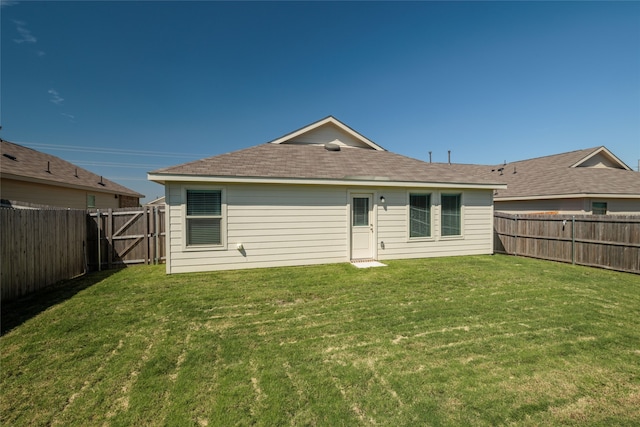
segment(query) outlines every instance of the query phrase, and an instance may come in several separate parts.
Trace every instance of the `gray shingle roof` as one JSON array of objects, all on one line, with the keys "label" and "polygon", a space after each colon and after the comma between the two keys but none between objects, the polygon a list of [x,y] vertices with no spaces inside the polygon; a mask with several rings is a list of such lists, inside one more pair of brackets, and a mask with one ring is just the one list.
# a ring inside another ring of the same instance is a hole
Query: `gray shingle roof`
[{"label": "gray shingle roof", "polygon": [[102,192],[125,195],[140,198],[145,196],[130,189],[73,164],[58,157],[7,141],[1,140],[0,171],[3,177],[15,179],[23,179],[68,187],[89,189]]},{"label": "gray shingle roof", "polygon": [[330,151],[319,145],[275,144],[268,143],[249,148],[171,167],[155,170],[149,174],[191,176],[304,179],[349,180],[372,180],[404,182],[475,184],[489,185],[501,182],[496,177],[486,172],[489,166],[434,163],[429,163],[390,152],[361,148],[344,147],[339,151]]},{"label": "gray shingle roof", "polygon": [[[624,196],[640,196],[640,173],[623,169],[605,168],[570,167],[603,147],[591,148],[510,163],[493,167],[496,171],[491,173],[499,181],[507,184],[507,190],[499,190],[494,198],[497,202],[504,198],[519,197],[533,197],[558,196],[576,194],[606,194]],[[498,168],[504,167],[503,175],[499,174]]]}]

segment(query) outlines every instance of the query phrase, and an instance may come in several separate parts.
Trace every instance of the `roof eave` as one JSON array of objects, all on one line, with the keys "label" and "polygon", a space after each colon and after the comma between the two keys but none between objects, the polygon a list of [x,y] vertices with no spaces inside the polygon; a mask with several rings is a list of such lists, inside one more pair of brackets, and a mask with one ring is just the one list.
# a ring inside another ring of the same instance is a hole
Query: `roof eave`
[{"label": "roof eave", "polygon": [[140,198],[144,198],[144,195],[136,192],[131,192],[119,191],[115,189],[111,189],[107,187],[99,188],[80,184],[76,185],[68,183],[43,179],[21,175],[17,175],[4,172],[0,174],[1,178],[47,185],[81,190],[99,192],[130,196]]},{"label": "roof eave", "polygon": [[640,194],[623,194],[601,193],[573,193],[569,194],[540,195],[526,196],[513,196],[501,197],[498,195],[494,195],[494,201],[498,202],[507,201],[523,201],[546,200],[568,199],[585,198],[605,198],[628,199],[640,199]]},{"label": "roof eave", "polygon": [[318,185],[349,186],[382,187],[404,187],[417,188],[421,187],[442,188],[491,189],[506,189],[508,185],[500,183],[479,183],[457,182],[405,181],[392,181],[385,179],[332,179],[310,178],[256,177],[181,175],[175,174],[162,174],[148,173],[148,179],[161,184],[168,182],[188,182],[262,184]]}]

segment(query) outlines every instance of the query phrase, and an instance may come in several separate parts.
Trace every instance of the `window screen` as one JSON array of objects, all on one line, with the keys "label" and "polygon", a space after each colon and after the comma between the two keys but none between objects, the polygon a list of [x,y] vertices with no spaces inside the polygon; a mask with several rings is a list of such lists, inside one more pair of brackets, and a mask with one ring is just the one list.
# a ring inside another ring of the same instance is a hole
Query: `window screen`
[{"label": "window screen", "polygon": [[409,235],[411,238],[416,237],[428,237],[431,235],[430,212],[430,194],[410,194],[409,201],[409,226],[410,230]]},{"label": "window screen", "polygon": [[352,209],[353,213],[353,226],[369,226],[369,198],[353,197],[353,205]]},{"label": "window screen", "polygon": [[222,199],[220,190],[187,190],[187,206],[186,231],[187,245],[222,245],[221,225],[222,219]]},{"label": "window screen", "polygon": [[461,194],[443,194],[441,198],[441,236],[452,236],[461,235]]},{"label": "window screen", "polygon": [[187,216],[202,216],[221,215],[221,191],[217,190],[187,190]]}]

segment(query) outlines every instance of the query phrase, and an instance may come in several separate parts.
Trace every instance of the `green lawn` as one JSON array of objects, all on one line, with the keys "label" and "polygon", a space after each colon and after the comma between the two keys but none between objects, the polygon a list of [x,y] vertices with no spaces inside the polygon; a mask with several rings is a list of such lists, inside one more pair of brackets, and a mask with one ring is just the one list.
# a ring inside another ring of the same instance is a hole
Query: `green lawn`
[{"label": "green lawn", "polygon": [[3,335],[1,339],[0,425],[111,425],[240,426],[467,425],[640,425],[640,276],[508,256],[477,256],[388,262],[388,267],[359,270],[347,264],[165,276],[163,265],[92,274],[20,303],[2,307]]}]

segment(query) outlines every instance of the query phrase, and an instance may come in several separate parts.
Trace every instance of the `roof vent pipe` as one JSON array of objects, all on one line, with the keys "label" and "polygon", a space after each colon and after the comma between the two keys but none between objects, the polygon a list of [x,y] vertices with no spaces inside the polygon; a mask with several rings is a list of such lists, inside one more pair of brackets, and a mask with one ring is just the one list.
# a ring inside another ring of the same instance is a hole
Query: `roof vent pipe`
[{"label": "roof vent pipe", "polygon": [[448,163],[450,166],[451,162],[451,150],[448,150]]},{"label": "roof vent pipe", "polygon": [[47,163],[47,168],[46,172],[51,174],[50,166],[50,162],[48,160]]},{"label": "roof vent pipe", "polygon": [[429,151],[429,163],[432,163],[432,151]]}]

